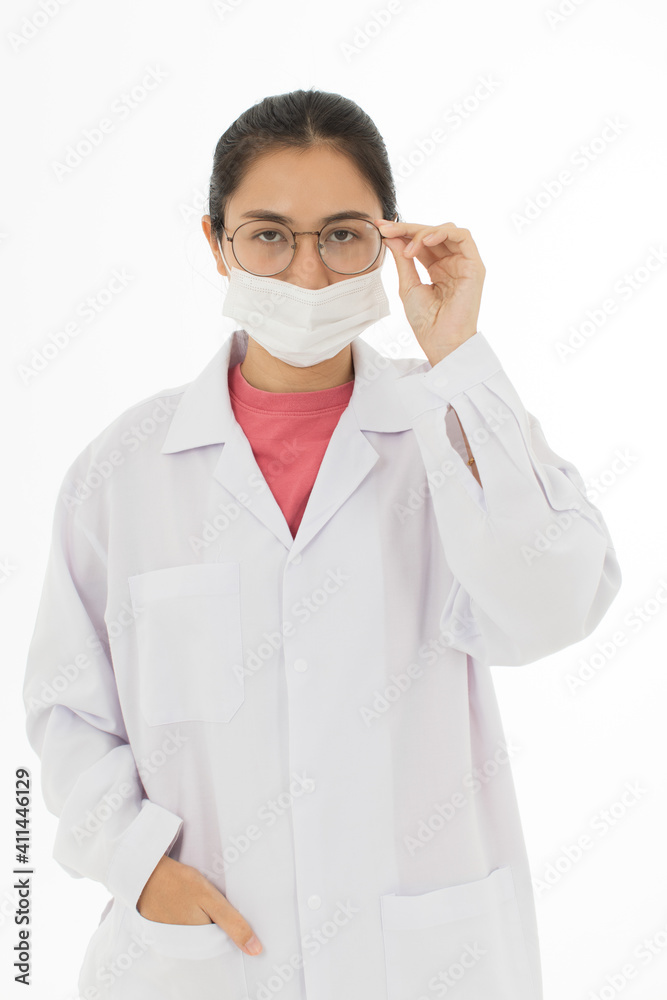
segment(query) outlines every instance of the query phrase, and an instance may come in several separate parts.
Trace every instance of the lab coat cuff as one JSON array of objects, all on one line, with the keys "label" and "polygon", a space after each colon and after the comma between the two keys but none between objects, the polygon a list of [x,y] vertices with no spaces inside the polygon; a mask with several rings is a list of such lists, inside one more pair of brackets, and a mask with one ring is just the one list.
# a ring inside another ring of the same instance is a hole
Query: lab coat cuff
[{"label": "lab coat cuff", "polygon": [[451,404],[455,397],[475,385],[485,381],[502,369],[501,362],[484,335],[478,331],[432,367],[422,366],[397,378],[395,383],[407,413],[413,419],[426,411],[442,406],[443,401]]},{"label": "lab coat cuff", "polygon": [[122,903],[132,909],[136,908],[136,904],[147,881],[163,855],[167,854],[175,842],[184,820],[177,815],[145,798],[140,812],[127,830],[114,854],[106,882],[108,890]]}]

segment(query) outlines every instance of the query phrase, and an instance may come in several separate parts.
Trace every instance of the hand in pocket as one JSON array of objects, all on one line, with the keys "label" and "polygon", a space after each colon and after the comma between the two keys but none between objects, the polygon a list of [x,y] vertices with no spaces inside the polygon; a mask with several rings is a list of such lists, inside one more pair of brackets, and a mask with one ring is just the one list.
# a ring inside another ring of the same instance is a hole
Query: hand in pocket
[{"label": "hand in pocket", "polygon": [[218,889],[193,866],[187,865],[165,855],[160,860],[145,885],[137,902],[137,909],[140,915],[148,920],[171,924],[199,925],[216,922],[246,954],[253,955],[261,953],[262,946],[254,934],[251,926]]}]

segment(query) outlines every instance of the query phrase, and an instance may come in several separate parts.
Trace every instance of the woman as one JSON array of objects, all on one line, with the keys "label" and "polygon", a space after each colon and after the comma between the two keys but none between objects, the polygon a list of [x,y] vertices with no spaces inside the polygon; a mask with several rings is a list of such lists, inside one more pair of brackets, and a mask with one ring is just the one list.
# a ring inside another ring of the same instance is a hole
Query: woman
[{"label": "woman", "polygon": [[[574,466],[549,448],[537,419],[527,412],[477,322],[485,270],[468,229],[399,221],[385,145],[371,120],[354,102],[336,94],[302,90],[265,99],[239,116],[217,143],[203,230],[228,288],[223,312],[241,324],[192,383],[157,393],[126,410],[78,455],[63,482],[25,684],[28,737],[41,759],[45,803],[60,818],[53,855],[71,875],[99,880],[112,894],[86,952],[78,986],[84,998],[236,1000],[279,995],[286,1000],[389,1000],[454,995],[460,1000],[540,1000],[542,979],[531,880],[514,788],[489,666],[527,664],[591,635],[616,595],[622,578],[607,528]],[[427,360],[384,357],[357,335],[390,312],[380,277],[388,246],[395,262],[407,321]],[[428,270],[430,283],[421,283],[413,258]]]}]

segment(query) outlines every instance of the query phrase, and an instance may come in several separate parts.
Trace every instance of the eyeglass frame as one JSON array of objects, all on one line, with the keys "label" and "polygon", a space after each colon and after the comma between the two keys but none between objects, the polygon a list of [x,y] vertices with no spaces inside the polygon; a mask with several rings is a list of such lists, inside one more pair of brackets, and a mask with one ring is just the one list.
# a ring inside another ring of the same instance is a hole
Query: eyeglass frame
[{"label": "eyeglass frame", "polygon": [[[236,227],[230,239],[224,226],[221,227],[225,236],[232,245],[232,251],[236,260],[240,265],[242,269],[253,275],[267,277],[279,274],[291,266],[297,251],[296,236],[301,235],[315,235],[318,237],[317,246],[319,256],[326,267],[334,273],[350,276],[363,273],[375,264],[380,254],[383,245],[382,241],[386,238],[380,233],[380,246],[374,260],[365,268],[356,272],[339,272],[329,266],[322,256],[321,251],[322,244],[318,241],[321,233],[327,226],[318,231],[294,231],[284,223],[279,222],[275,223],[285,228],[292,234],[293,242],[291,245],[292,251],[292,256],[288,264],[283,268],[269,275],[262,275],[251,271],[242,264],[237,258],[233,248],[233,241],[234,237],[240,228],[253,222],[261,222],[265,221],[270,223],[271,220],[257,219],[251,219]],[[380,232],[379,229],[371,220],[365,219],[358,219],[373,226]],[[398,214],[396,211],[395,218],[393,221],[398,221]],[[218,241],[221,250],[220,239],[218,236]],[[348,218],[355,218],[353,215]],[[333,223],[327,223],[328,226]]]}]

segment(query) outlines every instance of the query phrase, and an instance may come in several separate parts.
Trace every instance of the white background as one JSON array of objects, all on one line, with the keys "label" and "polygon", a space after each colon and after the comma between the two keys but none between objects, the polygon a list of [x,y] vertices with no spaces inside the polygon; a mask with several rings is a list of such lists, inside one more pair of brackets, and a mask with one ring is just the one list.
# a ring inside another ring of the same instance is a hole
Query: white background
[{"label": "white background", "polygon": [[[666,14],[659,0],[570,0],[448,3],[435,0],[393,0],[390,17],[376,18],[387,2],[194,2],[48,0],[4,3],[0,17],[2,124],[0,258],[5,279],[0,367],[4,482],[0,539],[3,660],[0,876],[0,979],[2,996],[27,996],[13,981],[14,771],[22,765],[32,769],[33,1000],[73,1000],[82,956],[109,894],[100,884],[70,878],[50,857],[57,822],[41,802],[38,760],[26,740],[20,687],[47,557],[57,486],[78,452],[126,407],[160,390],[192,380],[235,326],[221,316],[222,282],[201,229],[215,144],[237,115],[265,96],[311,86],[349,96],[370,114],[385,139],[395,176],[402,219],[432,225],[450,221],[471,231],[487,270],[479,324],[553,448],[576,464],[609,526],[623,573],[623,587],[596,632],[584,641],[527,667],[493,669],[507,737],[520,748],[512,763],[534,880],[547,1000],[656,999],[667,985],[667,862],[665,858],[665,608],[667,584],[663,496],[667,230],[665,183]],[[126,287],[36,372],[35,356],[76,317],[79,303],[104,291],[115,269],[132,276]],[[382,271],[393,314],[365,336],[381,349],[406,325],[392,258]],[[114,130],[59,179],[56,166],[106,116]],[[116,110],[151,69],[159,79],[123,116]],[[574,690],[569,681],[593,657],[589,679]],[[575,862],[566,855],[584,834],[591,845]],[[561,171],[570,170],[571,184],[556,189]],[[653,942],[654,954],[635,950],[645,940]],[[559,354],[579,329],[578,346]],[[613,819],[605,831],[599,815],[606,809]],[[622,804],[627,785],[640,789]],[[409,356],[423,357],[416,340]]]}]

